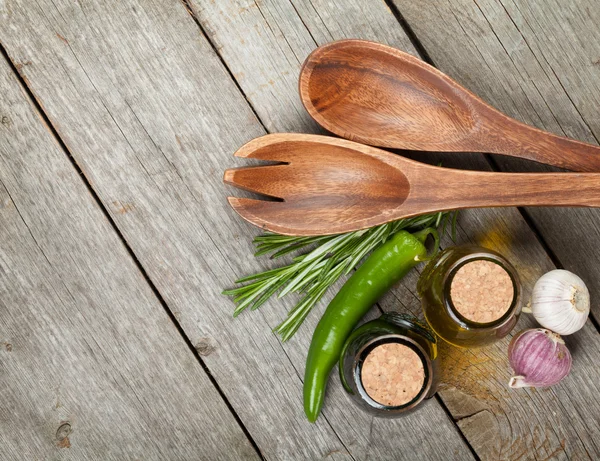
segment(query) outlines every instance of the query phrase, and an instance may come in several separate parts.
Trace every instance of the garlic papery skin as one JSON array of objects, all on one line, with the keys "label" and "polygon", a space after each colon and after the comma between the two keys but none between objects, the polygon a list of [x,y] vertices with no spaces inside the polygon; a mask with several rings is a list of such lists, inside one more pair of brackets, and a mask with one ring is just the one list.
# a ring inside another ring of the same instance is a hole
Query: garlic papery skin
[{"label": "garlic papery skin", "polygon": [[522,331],[513,337],[508,347],[509,362],[515,373],[509,382],[509,387],[513,388],[530,387],[546,387],[557,383],[570,373],[572,362],[571,355],[560,335],[546,329],[539,328]]},{"label": "garlic papery skin", "polygon": [[581,329],[587,320],[590,309],[590,294],[585,284],[577,275],[565,270],[558,269],[549,272],[542,276],[536,283],[533,289],[530,308],[532,314],[540,325],[562,335],[569,335]]}]

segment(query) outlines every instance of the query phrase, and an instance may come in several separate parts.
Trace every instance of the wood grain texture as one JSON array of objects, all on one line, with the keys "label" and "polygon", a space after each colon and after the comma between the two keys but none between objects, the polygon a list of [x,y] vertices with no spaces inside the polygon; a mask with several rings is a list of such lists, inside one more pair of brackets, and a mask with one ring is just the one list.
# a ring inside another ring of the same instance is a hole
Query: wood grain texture
[{"label": "wood grain texture", "polygon": [[262,229],[280,234],[310,236],[352,232],[413,216],[471,208],[523,206],[575,206],[600,207],[600,173],[501,173],[448,169],[417,162],[374,147],[335,137],[304,134],[283,133],[268,135],[252,140],[236,152],[237,157],[277,162],[273,165],[241,167],[226,170],[223,182],[241,189],[277,199],[268,201],[259,199],[230,197],[229,204],[244,219]]},{"label": "wood grain texture", "polygon": [[472,152],[497,153],[531,160],[577,171],[600,171],[600,147],[555,135],[521,123],[499,112],[437,69],[407,53],[380,43],[361,40],[339,40],[320,47],[311,53],[303,64],[299,80],[300,97],[309,114],[323,127],[339,136],[369,145],[417,151]]},{"label": "wood grain texture", "polygon": [[33,459],[149,459],[258,459],[256,452],[147,283],[96,201],[20,86],[16,76],[4,58],[0,59],[0,286],[0,460]]},{"label": "wood grain texture", "polygon": [[[507,394],[506,383],[511,373],[506,356],[507,339],[494,347],[465,353],[456,349],[444,350],[450,359],[444,373],[446,380],[440,395],[468,441],[482,459],[567,459],[589,459],[597,456],[595,418],[598,348],[598,334],[589,321],[584,330],[574,337],[569,345],[575,350],[574,374],[559,386],[550,390],[520,392]],[[392,15],[382,2],[313,2],[292,2],[300,22],[285,3],[262,1],[258,5],[246,4],[243,12],[238,2],[193,2],[198,17],[258,114],[270,131],[317,130],[303,114],[290,122],[290,109],[278,100],[294,100],[297,90],[294,81],[289,85],[272,76],[293,74],[299,70],[300,62],[284,59],[291,49],[310,51],[296,46],[309,40],[298,24],[303,23],[319,45],[334,39],[361,38],[378,41],[399,48],[412,54],[417,54]],[[537,238],[516,209],[496,210],[465,210],[459,219],[458,241],[476,243],[499,251],[515,264],[524,281],[526,298],[537,277],[554,267]],[[461,60],[461,84],[473,89],[467,82],[474,80],[487,90],[498,93],[502,96],[491,102],[499,109],[519,119],[529,121],[506,109],[517,105],[513,104],[516,93],[507,93],[497,85],[498,75],[505,76],[501,66],[481,77],[469,77],[490,69],[479,63],[475,69],[468,59]],[[421,10],[422,27],[432,32],[447,31],[453,20],[451,11],[438,2],[428,2],[425,10],[422,2],[404,2],[413,10]],[[393,293],[386,297],[382,305],[385,309],[403,309],[417,313],[421,310],[414,290],[419,271],[413,271]],[[452,155],[418,154],[417,158],[434,164],[442,161],[445,167],[485,170],[490,168],[481,155],[464,154],[460,159]],[[536,74],[536,78],[512,80],[513,88],[533,88],[548,81],[547,77]],[[557,95],[552,112],[572,115],[576,112],[566,99]],[[545,102],[538,99],[534,106],[549,124],[554,119]],[[452,45],[459,32],[452,28],[442,36],[446,46]],[[470,44],[462,41],[454,51],[470,56]],[[434,26],[425,19],[436,17],[436,8],[443,9],[444,14]],[[533,326],[531,319],[523,315],[517,329]],[[564,134],[590,143],[591,137],[577,136],[572,129]],[[340,412],[337,406],[329,408],[328,418],[332,420]],[[473,34],[485,35],[481,40],[490,40],[489,34],[482,34],[482,28],[473,27]],[[557,242],[567,248],[574,247],[557,234]],[[529,103],[518,109],[536,115]],[[472,27],[472,20],[463,21],[464,28]],[[377,420],[372,433],[383,426]],[[565,222],[557,221],[554,226],[559,227]],[[584,251],[596,251],[588,245]],[[574,242],[582,235],[576,232]]]},{"label": "wood grain texture", "polygon": [[[348,450],[324,418],[311,425],[305,418],[302,407],[302,376],[306,347],[294,339],[284,348],[272,332],[292,303],[273,302],[258,312],[232,319],[233,303],[220,292],[240,275],[266,268],[252,257],[251,229],[235,215],[226,202],[221,176],[237,147],[264,131],[182,3],[175,1],[131,1],[121,2],[41,2],[33,7],[27,2],[12,1],[4,4],[0,37],[9,54],[125,238],[263,453],[268,459],[349,459]],[[304,344],[310,339],[311,329],[305,328],[301,336]],[[337,400],[347,406],[344,394],[339,392]],[[218,424],[218,418],[209,418],[210,423]]]},{"label": "wood grain texture", "polygon": [[[241,225],[224,207],[214,212],[189,204],[194,200],[185,186],[190,183],[195,196],[208,202],[221,191],[219,184],[222,169],[233,161],[214,162],[214,153],[231,152],[245,141],[263,133],[242,103],[225,103],[214,94],[230,98],[232,90],[198,35],[192,33],[180,14],[146,2],[146,6],[161,22],[161,34],[153,33],[153,23],[137,4],[136,15],[119,9],[100,20],[97,6],[85,5],[85,16],[78,5],[58,4],[71,22],[65,21],[52,5],[43,3],[48,19],[34,7],[15,7],[11,1],[10,10],[38,21],[34,30],[27,21],[18,23],[26,34],[2,30],[2,40],[55,123],[106,204],[112,194],[120,200],[109,208],[143,260],[155,282],[162,277],[160,288],[201,353],[211,354],[210,368],[229,395],[235,396],[234,404],[269,457],[339,455],[348,447],[356,458],[424,457],[465,459],[469,455],[434,400],[415,416],[401,421],[373,420],[348,406],[335,377],[324,414],[340,437],[341,443],[322,425],[317,432],[303,427],[301,415],[288,415],[300,394],[296,375],[283,356],[276,340],[264,333],[279,320],[289,303],[271,303],[259,313],[248,314],[235,321],[242,324],[236,331],[229,321],[230,305],[205,286],[263,267],[229,254],[231,269],[225,269],[217,246],[205,248],[209,235],[200,228],[218,223],[225,237],[238,234],[234,247],[244,257],[250,252],[245,235],[251,228]],[[497,421],[501,444],[511,446],[514,459],[531,449],[540,459],[558,450],[556,457],[580,454],[582,458],[589,443],[584,421],[594,414],[593,363],[596,352],[587,346],[572,395],[573,405],[564,410],[555,394],[522,393],[508,401],[493,401],[493,390],[505,384],[496,375],[507,366],[501,348],[491,356],[464,357],[455,368],[453,383],[474,400],[451,408],[468,439],[484,455],[496,452],[494,438],[481,436],[473,408],[487,405]],[[409,49],[410,43],[383,4],[351,3],[341,6],[326,2],[296,2],[295,6],[302,15],[300,22],[286,5],[263,2],[259,12],[250,4],[251,19],[264,29],[306,22],[311,34],[295,28],[284,35],[279,28],[272,46],[279,47],[285,39],[295,46],[312,35],[322,42],[346,36],[366,38]],[[552,266],[516,210],[465,213],[461,223],[472,238],[508,254],[531,279]],[[284,98],[297,95],[292,72],[288,94],[265,87],[260,92],[266,106],[249,97],[262,120],[267,115],[282,130],[301,130],[300,126],[315,127],[301,110],[294,117]],[[253,38],[244,47],[220,34],[222,55],[234,48],[247,55],[246,66],[263,74],[280,56],[267,45],[259,46]],[[138,162],[129,149],[141,157],[172,198],[161,200],[141,182]],[[310,334],[301,333],[285,351],[295,365],[303,363]],[[213,21],[225,30],[225,23],[237,28],[237,8]],[[142,127],[122,99],[124,94],[144,116]],[[254,374],[253,366],[269,359],[279,374],[276,378],[264,367]],[[212,134],[216,115],[230,118],[231,123],[216,126],[223,139]],[[479,157],[468,157],[462,166],[485,168]],[[158,42],[167,39],[169,46],[160,51],[168,56],[155,57]],[[85,67],[78,64],[63,38],[75,48]],[[477,357],[493,365],[474,375],[479,366]],[[161,154],[159,147],[176,162],[176,172]],[[164,96],[164,88],[172,88],[184,96]],[[315,326],[317,316],[312,315],[303,331]],[[111,115],[123,126],[126,134],[119,134]],[[265,433],[278,434],[282,426],[286,434],[274,440]],[[200,162],[208,173],[201,176],[194,170]],[[188,72],[179,60],[182,55],[194,71]],[[83,69],[90,73],[99,90],[94,90]],[[413,286],[415,272],[399,290]],[[455,401],[467,401],[450,386]],[[195,111],[212,110],[206,120]],[[37,54],[44,44],[54,53]],[[149,68],[158,72],[151,79],[143,70]],[[431,438],[431,421],[436,421],[436,436]],[[271,400],[262,397],[264,390],[275,393]],[[402,449],[398,454],[398,434],[403,434]],[[118,45],[101,36],[118,37]],[[411,297],[410,291],[401,297],[404,303]],[[532,414],[539,415],[531,429]],[[594,344],[595,335],[583,338]],[[126,27],[119,21],[131,17]],[[270,22],[259,19],[263,12]],[[250,87],[241,85],[248,96]],[[185,185],[177,173],[184,173]],[[301,60],[289,62],[299,67]],[[262,37],[273,37],[261,30]],[[580,383],[584,393],[578,397]],[[236,36],[248,29],[239,28]]]},{"label": "wood grain texture", "polygon": [[366,2],[359,0],[347,0],[343,2],[332,2],[327,0],[291,1],[268,1],[236,0],[219,1],[191,0],[190,4],[199,21],[219,53],[224,59],[239,84],[269,131],[315,131],[315,124],[305,111],[298,95],[298,77],[301,65],[314,47],[340,38],[360,38],[387,43],[416,54],[409,40],[383,2]]},{"label": "wood grain texture", "polygon": [[[425,459],[471,459],[471,454],[442,408],[434,401],[428,402],[418,414],[399,421],[376,420],[351,405],[334,375],[323,416],[312,426],[302,413],[302,378],[309,341],[318,319],[317,312],[284,348],[271,332],[292,305],[290,299],[270,302],[259,311],[232,319],[233,304],[219,292],[236,277],[267,268],[266,262],[253,259],[250,241],[254,228],[244,223],[229,209],[221,179],[222,171],[233,164],[232,153],[245,142],[265,132],[182,4],[174,1],[95,3],[47,2],[31,7],[29,3],[11,1],[4,10],[0,39],[88,179],[162,295],[265,456],[270,459],[415,459],[415,453]],[[437,437],[429,437],[431,421],[435,421]]]}]

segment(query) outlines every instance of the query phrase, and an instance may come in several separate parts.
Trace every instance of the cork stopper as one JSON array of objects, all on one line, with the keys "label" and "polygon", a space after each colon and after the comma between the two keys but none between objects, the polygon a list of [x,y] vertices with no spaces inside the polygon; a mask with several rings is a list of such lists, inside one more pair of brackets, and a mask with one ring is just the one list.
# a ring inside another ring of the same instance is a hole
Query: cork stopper
[{"label": "cork stopper", "polygon": [[513,283],[507,271],[501,265],[485,260],[475,260],[464,265],[457,271],[452,280],[450,291],[452,302],[457,311],[465,318],[477,323],[488,323],[497,320],[503,316],[511,306],[514,295]]},{"label": "cork stopper", "polygon": [[425,379],[424,366],[418,354],[408,346],[396,343],[385,343],[373,349],[366,358],[362,366],[361,379],[364,389],[371,398],[382,405],[391,406],[398,406],[407,404],[417,396],[423,387]]}]

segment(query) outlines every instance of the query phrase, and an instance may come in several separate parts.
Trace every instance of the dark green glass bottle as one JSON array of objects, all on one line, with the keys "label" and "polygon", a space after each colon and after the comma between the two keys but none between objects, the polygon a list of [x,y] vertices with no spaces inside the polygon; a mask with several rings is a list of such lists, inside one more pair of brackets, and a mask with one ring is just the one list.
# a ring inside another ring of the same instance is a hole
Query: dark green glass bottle
[{"label": "dark green glass bottle", "polygon": [[[414,317],[403,314],[393,313],[386,313],[379,318],[364,324],[353,332],[346,342],[340,358],[339,368],[341,380],[345,389],[358,405],[377,416],[390,417],[395,417],[414,410],[426,399],[430,398],[436,392],[438,381],[437,347],[435,335],[431,332],[427,326],[420,323]],[[422,383],[414,398],[404,404],[394,406],[383,404],[375,400],[366,390],[362,378],[362,372],[365,361],[371,352],[378,347],[387,344],[397,344],[405,346],[415,353],[423,368],[424,375]]]}]

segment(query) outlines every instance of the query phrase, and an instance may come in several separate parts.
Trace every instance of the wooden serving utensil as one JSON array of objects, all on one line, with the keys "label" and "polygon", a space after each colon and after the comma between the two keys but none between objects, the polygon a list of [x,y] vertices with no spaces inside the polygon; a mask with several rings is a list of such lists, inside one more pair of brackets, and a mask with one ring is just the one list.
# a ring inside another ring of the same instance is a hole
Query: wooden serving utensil
[{"label": "wooden serving utensil", "polygon": [[522,206],[561,206],[600,207],[600,173],[503,173],[468,171],[436,167],[418,162],[369,146],[342,139],[324,136],[301,134],[271,134],[253,140],[238,150],[235,156],[281,163],[276,164],[228,169],[224,176],[224,183],[272,198],[276,201],[229,197],[229,204],[246,220],[266,230],[287,235],[324,235],[354,231],[400,219],[422,214],[464,208]]},{"label": "wooden serving utensil", "polygon": [[576,171],[600,171],[600,147],[557,136],[519,122],[499,112],[443,73],[419,59],[392,47],[363,40],[341,40],[319,47],[308,56],[301,71],[299,86],[301,99],[310,115],[326,129],[342,137],[366,144],[391,148],[426,151],[455,152],[487,152],[519,157]]}]

